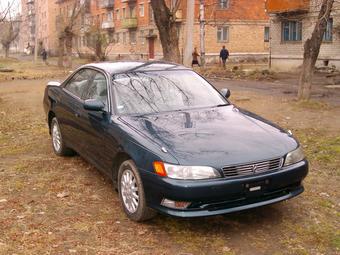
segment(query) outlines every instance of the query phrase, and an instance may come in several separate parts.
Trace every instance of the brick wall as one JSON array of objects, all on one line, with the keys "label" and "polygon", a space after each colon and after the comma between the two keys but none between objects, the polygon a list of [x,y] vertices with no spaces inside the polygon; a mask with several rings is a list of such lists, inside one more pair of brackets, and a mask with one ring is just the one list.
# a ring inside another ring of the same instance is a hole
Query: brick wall
[{"label": "brick wall", "polygon": [[[310,12],[306,14],[302,14],[298,16],[290,16],[286,19],[292,20],[297,19],[302,21],[302,40],[297,42],[284,42],[282,39],[282,23],[285,19],[281,17],[272,16],[270,23],[271,31],[271,45],[272,67],[277,70],[290,70],[295,69],[301,65],[303,60],[303,49],[304,43],[309,37],[310,39],[317,17],[317,10],[312,8]],[[340,3],[336,2],[332,12],[333,24],[333,37],[331,42],[323,42],[320,51],[319,60],[317,65],[323,65],[323,60],[329,60],[329,65],[334,65],[340,68],[340,35],[335,28],[340,26]],[[312,6],[316,6],[314,2]]]}]

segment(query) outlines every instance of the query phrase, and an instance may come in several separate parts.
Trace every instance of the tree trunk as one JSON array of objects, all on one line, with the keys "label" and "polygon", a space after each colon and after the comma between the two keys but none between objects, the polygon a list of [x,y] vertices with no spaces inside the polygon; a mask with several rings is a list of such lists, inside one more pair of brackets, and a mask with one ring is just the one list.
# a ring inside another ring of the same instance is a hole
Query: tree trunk
[{"label": "tree trunk", "polygon": [[63,67],[64,51],[65,42],[64,44],[64,38],[59,38],[58,41],[58,67]]},{"label": "tree trunk", "polygon": [[151,0],[151,4],[153,9],[155,21],[156,25],[158,29],[162,47],[164,60],[172,62],[180,63],[180,61],[179,38],[178,28],[175,19],[175,13],[171,13],[164,0]]},{"label": "tree trunk", "polygon": [[5,48],[5,58],[8,58],[9,56],[9,52],[10,46],[8,45],[7,47],[7,45],[3,48]]},{"label": "tree trunk", "polygon": [[333,6],[334,0],[323,0],[320,10],[319,14],[318,19],[314,28],[311,38],[306,41],[304,45],[304,58],[303,62],[302,71],[300,77],[298,93],[298,99],[301,101],[310,99],[311,93],[312,81],[316,62],[318,58],[322,41],[323,41],[323,38],[331,12]]},{"label": "tree trunk", "polygon": [[67,34],[65,40],[66,53],[67,57],[67,62],[66,66],[69,68],[73,67],[72,66],[72,43],[73,35],[71,34]]}]

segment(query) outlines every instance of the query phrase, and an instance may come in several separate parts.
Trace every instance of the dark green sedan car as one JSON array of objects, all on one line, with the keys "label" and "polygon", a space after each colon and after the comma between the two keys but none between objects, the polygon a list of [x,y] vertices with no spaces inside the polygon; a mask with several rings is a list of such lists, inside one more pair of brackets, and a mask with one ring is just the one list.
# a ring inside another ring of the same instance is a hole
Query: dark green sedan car
[{"label": "dark green sedan car", "polygon": [[76,152],[112,179],[114,187],[118,190],[122,206],[128,217],[136,221],[149,220],[157,212],[180,217],[193,217],[223,214],[275,203],[294,197],[303,192],[302,182],[308,172],[308,165],[301,148],[291,133],[256,115],[237,107],[227,100],[230,95],[228,88],[218,91],[202,77],[190,69],[180,65],[162,62],[118,62],[114,63],[99,63],[82,66],[62,83],[50,82],[46,88],[44,98],[44,107],[55,153],[60,156],[71,155]]}]

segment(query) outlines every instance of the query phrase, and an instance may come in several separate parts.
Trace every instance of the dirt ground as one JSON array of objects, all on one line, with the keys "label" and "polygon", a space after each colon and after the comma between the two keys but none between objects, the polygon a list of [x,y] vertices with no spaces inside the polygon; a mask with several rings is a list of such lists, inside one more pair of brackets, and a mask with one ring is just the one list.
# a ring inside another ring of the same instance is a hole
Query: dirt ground
[{"label": "dirt ground", "polygon": [[225,81],[215,82],[217,87],[232,87],[231,101],[237,105],[259,114],[291,130],[299,139],[311,163],[310,173],[304,182],[306,190],[301,196],[285,202],[247,211],[222,216],[194,219],[179,219],[160,215],[146,223],[138,224],[128,220],[121,210],[117,193],[113,190],[110,181],[80,157],[59,158],[53,154],[42,107],[43,90],[47,80],[19,81],[0,82],[0,254],[179,254],[243,254],[247,255],[266,254],[274,255],[285,254],[313,254],[317,255],[340,254],[340,201],[339,197],[340,153],[340,105],[327,104],[327,100],[301,104],[294,101],[293,96],[279,89],[275,90],[271,82],[266,89],[253,82],[237,82]]}]

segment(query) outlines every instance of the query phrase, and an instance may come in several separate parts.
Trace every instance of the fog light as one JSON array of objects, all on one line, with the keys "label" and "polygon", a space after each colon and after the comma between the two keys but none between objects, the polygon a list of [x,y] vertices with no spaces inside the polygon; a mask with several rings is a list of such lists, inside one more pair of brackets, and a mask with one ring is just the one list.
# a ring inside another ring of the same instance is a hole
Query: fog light
[{"label": "fog light", "polygon": [[161,205],[162,205],[169,208],[178,209],[185,209],[192,203],[188,202],[178,201],[174,201],[164,198],[161,203]]}]

